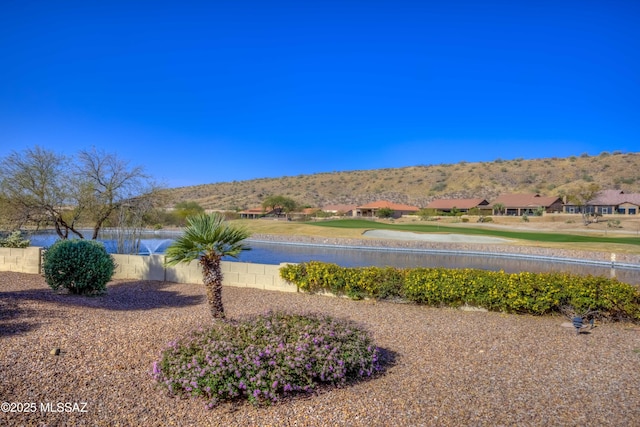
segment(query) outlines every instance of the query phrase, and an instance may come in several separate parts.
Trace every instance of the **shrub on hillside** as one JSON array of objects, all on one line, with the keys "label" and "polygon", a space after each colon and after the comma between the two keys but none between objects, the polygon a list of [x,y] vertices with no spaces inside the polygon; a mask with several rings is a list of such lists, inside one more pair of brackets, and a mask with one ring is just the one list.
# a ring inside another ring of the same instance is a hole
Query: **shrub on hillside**
[{"label": "shrub on hillside", "polygon": [[60,240],[53,244],[44,254],[44,261],[43,265],[45,280],[53,290],[66,289],[73,294],[98,294],[106,292],[106,284],[110,281],[116,266],[114,260],[107,252],[103,244],[93,240],[69,239],[71,240]]},{"label": "shrub on hillside", "polygon": [[172,395],[204,397],[210,409],[223,400],[248,399],[252,404],[270,403],[290,394],[310,391],[320,384],[340,385],[352,380],[371,376],[381,369],[378,360],[379,350],[373,343],[369,333],[352,322],[321,315],[303,315],[280,313],[271,313],[237,322],[217,322],[209,329],[196,331],[171,343],[162,353],[160,360],[154,363],[152,375],[156,381]]}]

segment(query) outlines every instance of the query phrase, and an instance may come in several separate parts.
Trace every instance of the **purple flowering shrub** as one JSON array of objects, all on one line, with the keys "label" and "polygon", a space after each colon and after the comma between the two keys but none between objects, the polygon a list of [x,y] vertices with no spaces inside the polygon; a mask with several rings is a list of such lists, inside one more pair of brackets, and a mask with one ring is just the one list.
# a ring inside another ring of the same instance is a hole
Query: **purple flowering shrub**
[{"label": "purple flowering shrub", "polygon": [[153,378],[173,395],[203,397],[211,408],[221,401],[246,398],[253,404],[276,402],[282,396],[311,391],[319,384],[341,385],[353,380],[368,377],[380,370],[379,349],[375,346],[369,333],[351,321],[336,319],[329,316],[312,314],[306,315],[279,313],[269,313],[235,322],[218,322],[209,329],[195,331],[183,338],[173,342],[163,351],[160,360],[153,364]]}]

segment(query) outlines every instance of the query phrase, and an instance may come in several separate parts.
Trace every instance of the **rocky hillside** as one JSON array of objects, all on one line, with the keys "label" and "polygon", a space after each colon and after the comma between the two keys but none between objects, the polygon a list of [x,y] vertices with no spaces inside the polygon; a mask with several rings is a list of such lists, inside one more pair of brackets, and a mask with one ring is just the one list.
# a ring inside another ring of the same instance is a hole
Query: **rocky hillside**
[{"label": "rocky hillside", "polygon": [[337,172],[247,180],[167,189],[169,206],[182,201],[195,201],[207,209],[239,210],[259,206],[265,197],[271,195],[283,195],[291,198],[303,205],[317,207],[329,204],[363,204],[380,199],[422,207],[435,198],[466,198],[481,197],[490,201],[500,194],[510,192],[534,192],[551,196],[562,196],[577,186],[591,182],[599,184],[602,189],[616,188],[629,192],[640,192],[640,153],[605,153],[595,156],[583,155],[564,158],[497,160],[490,162],[466,162],[428,166]]}]

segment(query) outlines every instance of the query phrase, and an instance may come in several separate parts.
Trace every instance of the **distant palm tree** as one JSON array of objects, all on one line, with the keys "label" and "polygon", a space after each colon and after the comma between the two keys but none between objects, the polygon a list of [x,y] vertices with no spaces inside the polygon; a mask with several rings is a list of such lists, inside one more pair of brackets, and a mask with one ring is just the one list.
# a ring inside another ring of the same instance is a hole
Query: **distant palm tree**
[{"label": "distant palm tree", "polygon": [[233,226],[226,222],[223,216],[217,213],[210,214],[200,214],[187,218],[187,225],[184,230],[184,234],[175,241],[166,251],[167,258],[166,265],[175,265],[182,262],[187,263],[198,259],[203,271],[203,280],[206,290],[208,302],[214,319],[223,319],[225,315],[222,300],[222,286],[223,276],[221,270],[221,259],[225,256],[237,257],[242,251],[251,249],[242,242],[250,236],[250,232],[243,228]]}]

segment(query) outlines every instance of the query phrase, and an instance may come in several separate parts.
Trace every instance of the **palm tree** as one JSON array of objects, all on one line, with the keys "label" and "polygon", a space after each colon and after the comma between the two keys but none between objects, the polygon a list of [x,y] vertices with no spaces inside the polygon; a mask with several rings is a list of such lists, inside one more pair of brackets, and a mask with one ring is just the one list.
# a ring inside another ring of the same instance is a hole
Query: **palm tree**
[{"label": "palm tree", "polygon": [[182,262],[187,263],[198,259],[203,271],[203,280],[206,290],[208,302],[214,319],[223,319],[225,315],[222,300],[222,286],[223,276],[221,270],[221,259],[225,256],[237,257],[242,251],[251,249],[242,242],[250,236],[250,232],[243,228],[233,226],[226,222],[223,216],[217,213],[210,214],[200,214],[187,218],[187,225],[184,230],[184,234],[175,241],[166,251],[167,258],[166,265],[175,265]]}]

